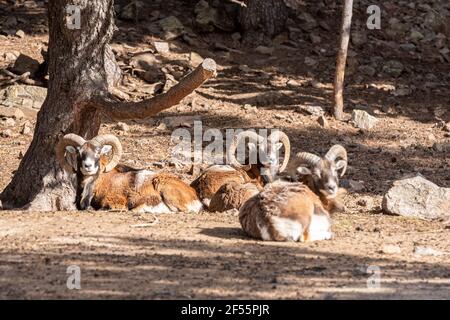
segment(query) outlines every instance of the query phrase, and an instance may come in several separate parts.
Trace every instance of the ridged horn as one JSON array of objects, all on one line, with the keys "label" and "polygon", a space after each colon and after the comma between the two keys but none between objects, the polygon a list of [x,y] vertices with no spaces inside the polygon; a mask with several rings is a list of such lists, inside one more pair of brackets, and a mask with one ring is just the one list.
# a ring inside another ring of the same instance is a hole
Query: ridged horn
[{"label": "ridged horn", "polygon": [[230,164],[232,166],[246,170],[248,170],[251,168],[251,164],[244,165],[238,162],[236,158],[236,151],[238,146],[240,142],[246,138],[249,138],[250,142],[252,142],[258,145],[258,143],[264,143],[264,138],[256,133],[252,131],[247,130],[242,132],[241,132],[233,137],[233,139],[228,149],[227,153],[227,157]]},{"label": "ridged horn", "polygon": [[337,158],[340,158],[345,161],[345,165],[341,173],[341,177],[345,174],[347,166],[347,161],[348,161],[347,157],[347,153],[346,149],[341,145],[337,144],[332,146],[326,154],[325,157],[327,159],[334,162]]},{"label": "ridged horn", "polygon": [[321,159],[320,157],[314,154],[307,152],[301,152],[296,155],[296,156],[298,160],[298,164],[306,164],[311,167],[314,167]]},{"label": "ridged horn", "polygon": [[68,146],[79,147],[83,145],[86,141],[84,138],[73,133],[69,133],[71,134],[66,134],[59,142],[57,145],[55,152],[56,154],[56,158],[58,162],[63,169],[68,172],[74,172],[74,168],[68,163],[66,157],[65,158],[66,148]]},{"label": "ridged horn", "polygon": [[279,171],[280,173],[284,171],[286,168],[290,159],[290,155],[291,149],[289,137],[283,132],[278,130],[274,132],[268,137],[268,141],[272,142],[279,141],[282,143],[285,149],[285,153],[282,165],[280,166]]},{"label": "ridged horn", "polygon": [[91,143],[96,146],[100,148],[104,146],[105,145],[111,145],[113,150],[112,151],[112,157],[111,159],[105,167],[105,172],[108,172],[114,169],[118,164],[122,156],[122,146],[118,138],[111,134],[106,134],[104,135],[99,135],[91,139],[90,142]]}]

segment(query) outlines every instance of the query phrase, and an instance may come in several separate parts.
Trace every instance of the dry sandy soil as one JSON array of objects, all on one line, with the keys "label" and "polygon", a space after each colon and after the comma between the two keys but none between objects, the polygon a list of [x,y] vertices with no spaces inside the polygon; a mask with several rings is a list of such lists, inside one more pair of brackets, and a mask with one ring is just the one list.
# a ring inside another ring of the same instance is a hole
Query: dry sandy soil
[{"label": "dry sandy soil", "polygon": [[[407,174],[419,172],[440,186],[450,187],[450,161],[448,153],[434,149],[434,144],[449,142],[435,115],[448,120],[450,67],[423,51],[420,55],[407,53],[387,45],[382,32],[374,31],[365,47],[353,48],[362,65],[374,56],[401,61],[406,68],[401,77],[391,78],[380,74],[371,78],[357,73],[348,75],[346,93],[347,112],[363,106],[380,120],[371,133],[363,133],[347,122],[338,122],[327,116],[329,126],[325,128],[317,124],[317,117],[299,111],[303,106],[314,105],[329,110],[331,103],[334,55],[337,32],[321,30],[322,43],[315,47],[306,39],[297,47],[277,47],[271,56],[258,54],[250,47],[236,45],[226,33],[200,35],[198,48],[179,40],[172,41],[171,53],[164,57],[164,64],[182,65],[186,73],[189,53],[194,50],[203,56],[215,58],[219,66],[218,77],[210,81],[181,103],[153,119],[128,122],[129,130],[123,131],[107,121],[101,128],[101,133],[110,132],[119,135],[125,150],[123,161],[127,164],[161,170],[156,162],[162,162],[163,170],[174,172],[189,182],[194,178],[185,170],[170,165],[171,129],[158,125],[166,116],[197,115],[203,122],[203,128],[280,128],[290,136],[294,154],[302,149],[323,154],[333,143],[341,143],[348,149],[350,166],[346,178],[361,182],[364,187],[345,196],[347,211],[334,217],[335,238],[331,241],[304,244],[263,242],[250,239],[241,231],[237,216],[232,213],[176,214],[159,216],[157,223],[147,226],[152,216],[113,212],[60,212],[50,213],[0,211],[0,298],[127,298],[170,299],[197,298],[305,298],[333,299],[352,298],[450,299],[450,230],[444,222],[418,220],[384,215],[380,208],[382,196],[395,180]],[[22,11],[18,8],[16,14],[23,17],[18,25],[26,31],[25,38],[10,36],[0,39],[0,56],[15,49],[42,61],[39,50],[46,47],[47,34],[35,24],[26,24],[27,19],[45,21],[45,11]],[[0,139],[0,190],[6,186],[31,142],[31,136],[19,134],[22,122],[18,121],[13,137]],[[118,21],[119,30],[114,40],[115,46],[124,52],[117,57],[126,66],[131,54],[151,49],[150,42],[158,36],[141,36],[149,33],[141,24]],[[147,9],[159,9],[163,15],[177,15],[186,26],[191,20],[182,13],[193,9],[155,0]],[[68,290],[66,268],[77,264],[81,269],[81,290]],[[367,288],[369,266],[380,267],[381,288]],[[409,96],[396,97],[383,89],[388,86],[416,85]],[[127,87],[139,97],[139,88],[146,84],[126,70]],[[415,246],[425,246],[442,252],[440,256],[418,255],[413,252]],[[438,86],[422,89],[423,75],[434,74]],[[303,63],[305,56],[313,56],[319,64],[308,68]],[[7,2],[2,1],[1,18],[7,16]],[[393,245],[400,252],[388,254],[387,245]],[[217,50],[219,40],[232,50]],[[285,86],[291,78],[301,85]],[[333,31],[338,19],[328,19]],[[365,9],[359,7],[355,25]],[[367,201],[365,207],[357,203],[362,197]],[[8,61],[0,61],[0,67],[8,66]]]}]

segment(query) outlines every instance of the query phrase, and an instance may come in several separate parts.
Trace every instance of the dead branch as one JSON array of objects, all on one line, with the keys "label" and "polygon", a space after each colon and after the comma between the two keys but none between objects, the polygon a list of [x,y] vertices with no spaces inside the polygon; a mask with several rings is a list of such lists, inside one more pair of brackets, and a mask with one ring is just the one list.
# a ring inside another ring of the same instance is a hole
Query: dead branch
[{"label": "dead branch", "polygon": [[29,78],[30,74],[30,72],[26,72],[21,75],[18,75],[9,71],[5,69],[1,69],[3,70],[0,70],[3,74],[11,78],[7,80],[2,82],[2,86],[14,84],[14,83],[19,82],[26,84],[33,85],[37,85],[41,84],[39,82]]},{"label": "dead branch", "polygon": [[345,71],[350,33],[352,14],[353,0],[345,0],[344,5],[342,17],[342,21],[340,35],[340,45],[337,57],[336,64],[336,70],[334,82],[334,115],[337,120],[343,120],[344,115],[343,112],[344,103],[343,102],[343,92]]},{"label": "dead branch", "polygon": [[185,97],[191,93],[208,79],[216,75],[216,64],[214,60],[210,59],[205,59],[198,67],[165,93],[156,96],[139,102],[123,102],[102,98],[98,98],[93,102],[95,107],[115,121],[135,119],[142,119],[153,116],[161,111],[169,108],[179,103]]}]

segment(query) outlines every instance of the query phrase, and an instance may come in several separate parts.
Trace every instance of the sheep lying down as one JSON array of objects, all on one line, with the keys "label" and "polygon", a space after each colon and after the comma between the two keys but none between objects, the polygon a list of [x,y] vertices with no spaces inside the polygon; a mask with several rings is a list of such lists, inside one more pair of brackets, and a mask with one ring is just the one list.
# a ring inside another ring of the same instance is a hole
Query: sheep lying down
[{"label": "sheep lying down", "polygon": [[281,181],[277,181],[266,186],[262,192],[254,196],[244,203],[239,212],[239,219],[243,229],[246,233],[255,238],[270,241],[298,241],[303,242],[321,240],[328,240],[332,238],[331,225],[331,220],[328,212],[322,204],[318,196],[311,191],[307,186],[301,183],[296,183]]}]

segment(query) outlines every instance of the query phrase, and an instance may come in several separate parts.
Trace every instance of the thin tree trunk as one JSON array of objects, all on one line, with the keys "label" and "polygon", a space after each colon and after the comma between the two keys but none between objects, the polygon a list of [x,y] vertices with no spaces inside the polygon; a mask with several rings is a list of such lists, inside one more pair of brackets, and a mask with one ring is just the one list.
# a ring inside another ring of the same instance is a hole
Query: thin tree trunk
[{"label": "thin tree trunk", "polygon": [[245,6],[241,6],[239,16],[239,22],[244,32],[244,35],[247,41],[255,41],[259,42],[264,40],[264,37],[271,38],[284,30],[288,13],[288,9],[283,0],[245,0]]},{"label": "thin tree trunk", "polygon": [[343,9],[341,29],[340,32],[340,44],[336,64],[336,70],[334,82],[334,114],[335,118],[339,120],[343,120],[344,116],[344,111],[343,113],[344,106],[343,97],[344,81],[348,47],[350,36],[350,30],[351,26],[352,14],[353,0],[345,0]]},{"label": "thin tree trunk", "polygon": [[[114,100],[112,93],[115,84],[121,79],[120,70],[108,45],[111,39],[115,27],[113,20],[114,0],[50,0],[48,6],[50,36],[49,41],[49,84],[47,97],[39,113],[33,140],[12,180],[0,195],[3,208],[21,208],[42,211],[65,210],[75,210],[75,192],[72,179],[63,172],[56,161],[54,149],[61,137],[68,133],[75,133],[87,139],[97,136],[101,121],[101,115],[105,114],[116,120],[149,117],[175,104],[209,78],[215,75],[216,67],[213,60],[207,59],[198,68],[165,94],[137,103],[125,103]],[[66,7],[70,3],[81,7],[81,29],[68,29],[66,23]]]}]

